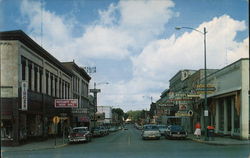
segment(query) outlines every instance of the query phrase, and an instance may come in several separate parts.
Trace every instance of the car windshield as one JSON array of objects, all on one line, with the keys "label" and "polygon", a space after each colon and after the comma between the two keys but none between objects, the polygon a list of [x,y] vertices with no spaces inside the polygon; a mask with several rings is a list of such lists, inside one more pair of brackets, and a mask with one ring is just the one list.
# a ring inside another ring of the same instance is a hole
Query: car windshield
[{"label": "car windshield", "polygon": [[144,130],[158,130],[158,127],[153,125],[152,126],[150,125],[148,126],[144,126]]},{"label": "car windshield", "polygon": [[165,125],[158,125],[158,128],[161,129],[166,129],[168,127]]},{"label": "car windshield", "polygon": [[86,133],[87,131],[87,129],[83,128],[76,128],[71,131],[74,133]]},{"label": "car windshield", "polygon": [[171,130],[178,131],[184,130],[182,126],[171,126],[171,128],[170,126]]}]

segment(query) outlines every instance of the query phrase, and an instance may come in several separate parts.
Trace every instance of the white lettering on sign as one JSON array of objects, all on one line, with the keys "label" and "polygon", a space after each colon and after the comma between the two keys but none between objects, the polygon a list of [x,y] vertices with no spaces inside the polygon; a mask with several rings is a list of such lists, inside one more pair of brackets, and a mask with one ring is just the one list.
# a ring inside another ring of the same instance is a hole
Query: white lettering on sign
[{"label": "white lettering on sign", "polygon": [[55,99],[55,104],[54,102],[55,108],[77,108],[78,106],[78,99]]},{"label": "white lettering on sign", "polygon": [[22,96],[21,100],[22,100],[21,106],[21,110],[28,110],[28,85],[27,81],[23,81],[21,84],[21,89],[22,87],[21,92],[21,98]]}]

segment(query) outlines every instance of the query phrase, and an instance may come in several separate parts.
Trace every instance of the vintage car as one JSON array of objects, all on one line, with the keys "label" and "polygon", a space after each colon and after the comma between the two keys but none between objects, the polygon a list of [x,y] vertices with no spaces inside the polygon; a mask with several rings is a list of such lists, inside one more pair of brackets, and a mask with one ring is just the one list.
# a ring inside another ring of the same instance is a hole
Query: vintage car
[{"label": "vintage car", "polygon": [[157,125],[162,136],[164,135],[167,129],[167,125],[161,124],[159,124]]},{"label": "vintage car", "polygon": [[186,130],[181,126],[179,125],[172,125],[168,126],[166,131],[165,134],[165,138],[172,139],[170,138],[174,138],[185,139],[187,136],[188,135]]},{"label": "vintage car", "polygon": [[92,137],[92,134],[89,132],[87,127],[77,127],[73,128],[68,137],[69,143],[80,142],[90,142]]},{"label": "vintage car", "polygon": [[144,125],[143,128],[142,133],[141,135],[143,140],[148,139],[160,139],[161,136],[158,126],[153,124],[146,124],[148,125]]}]

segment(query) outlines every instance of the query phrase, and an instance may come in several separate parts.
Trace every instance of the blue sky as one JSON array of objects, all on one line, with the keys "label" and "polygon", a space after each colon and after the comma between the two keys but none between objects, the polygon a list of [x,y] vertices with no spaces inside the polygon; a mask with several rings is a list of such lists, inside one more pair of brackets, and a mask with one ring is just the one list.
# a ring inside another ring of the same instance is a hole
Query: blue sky
[{"label": "blue sky", "polygon": [[[83,66],[97,66],[97,73],[93,74],[91,85],[95,82],[108,82],[111,84],[105,85],[101,84],[97,86],[103,90],[99,95],[98,104],[123,108],[124,110],[149,109],[150,97],[155,101],[160,98],[160,93],[169,86],[169,81],[173,75],[181,69],[201,69],[203,66],[203,50],[202,35],[191,30],[185,30],[175,31],[174,26],[188,26],[202,31],[205,26],[208,32],[207,36],[208,68],[221,68],[243,57],[248,57],[249,40],[248,31],[248,0],[157,0],[153,1],[143,0],[116,1],[111,0],[0,0],[0,31],[13,30],[20,29],[24,31],[53,55],[61,61],[70,61],[75,60],[78,65]],[[43,36],[41,39],[41,21],[43,21]],[[43,7],[40,6],[42,1]]]}]

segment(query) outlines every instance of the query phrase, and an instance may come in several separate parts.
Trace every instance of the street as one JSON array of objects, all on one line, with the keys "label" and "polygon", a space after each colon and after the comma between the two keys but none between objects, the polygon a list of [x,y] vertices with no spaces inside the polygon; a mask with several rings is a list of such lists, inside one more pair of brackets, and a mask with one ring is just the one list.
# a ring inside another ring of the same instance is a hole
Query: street
[{"label": "street", "polygon": [[169,157],[169,158],[192,157],[198,157],[196,158],[205,157],[209,158],[213,157],[238,158],[249,158],[250,149],[249,145],[242,145],[220,146],[210,145],[199,143],[189,140],[168,140],[163,137],[159,140],[142,140],[140,135],[141,131],[136,129],[132,125],[128,125],[128,130],[123,130],[116,132],[104,137],[94,138],[91,143],[75,144],[68,145],[57,149],[42,150],[34,151],[5,152],[1,155],[5,158],[34,158],[32,157],[41,158],[64,158],[68,157],[75,158],[79,157],[88,158],[164,158]]}]

